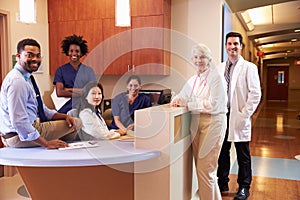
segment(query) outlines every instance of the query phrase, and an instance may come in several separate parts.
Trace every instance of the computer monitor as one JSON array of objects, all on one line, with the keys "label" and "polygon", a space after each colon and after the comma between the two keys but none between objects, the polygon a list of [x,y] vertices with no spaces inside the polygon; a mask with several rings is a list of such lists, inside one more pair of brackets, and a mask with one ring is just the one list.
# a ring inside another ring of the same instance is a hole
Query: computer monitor
[{"label": "computer monitor", "polygon": [[[150,97],[150,98],[152,105],[153,106],[165,104],[170,103],[171,99],[171,90],[169,89],[153,90],[148,89],[144,90],[140,90],[139,92],[144,94]],[[111,108],[111,99],[104,99],[103,106],[103,111],[107,110],[107,109]]]},{"label": "computer monitor", "polygon": [[152,106],[165,104],[170,103],[171,99],[171,91],[170,89],[152,90],[148,89],[146,90],[140,90],[139,92],[144,94],[150,97],[150,98],[152,104]]}]

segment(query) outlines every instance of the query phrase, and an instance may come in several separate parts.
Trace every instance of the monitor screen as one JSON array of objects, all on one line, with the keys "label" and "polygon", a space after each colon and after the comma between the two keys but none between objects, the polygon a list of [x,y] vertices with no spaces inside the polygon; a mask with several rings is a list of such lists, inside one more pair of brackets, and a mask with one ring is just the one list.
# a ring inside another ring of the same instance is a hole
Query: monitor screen
[{"label": "monitor screen", "polygon": [[142,93],[150,97],[150,98],[152,105],[152,106],[166,104],[166,103],[170,103],[171,97],[171,90],[169,89],[165,89],[161,90],[140,90],[140,93]]}]

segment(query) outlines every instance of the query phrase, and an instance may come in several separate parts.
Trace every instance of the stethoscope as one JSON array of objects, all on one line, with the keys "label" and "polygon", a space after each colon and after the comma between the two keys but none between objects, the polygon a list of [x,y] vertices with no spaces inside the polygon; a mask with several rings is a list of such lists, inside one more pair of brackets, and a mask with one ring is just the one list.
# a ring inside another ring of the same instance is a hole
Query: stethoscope
[{"label": "stethoscope", "polygon": [[[199,84],[198,88],[199,88],[203,85],[204,87],[202,87],[201,91],[198,93],[201,94],[204,88],[205,87],[207,82],[207,78],[210,72],[210,70],[209,68],[205,76],[205,77]],[[193,85],[192,90],[190,94],[189,101],[192,99],[192,96],[195,89],[196,83],[198,78],[201,78],[197,75],[195,78]]]}]

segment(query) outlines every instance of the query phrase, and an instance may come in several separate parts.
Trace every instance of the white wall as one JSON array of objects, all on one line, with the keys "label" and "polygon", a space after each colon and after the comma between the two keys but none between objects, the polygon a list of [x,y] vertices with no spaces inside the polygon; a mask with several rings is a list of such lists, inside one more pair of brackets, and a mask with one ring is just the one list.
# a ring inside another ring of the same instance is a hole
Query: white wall
[{"label": "white wall", "polygon": [[[35,24],[26,24],[18,22],[17,23],[16,16],[19,11],[19,0],[0,0],[0,9],[9,12],[9,22],[10,20],[9,28],[11,33],[10,38],[9,44],[11,45],[9,54],[10,56],[15,55],[17,51],[16,49],[17,43],[21,40],[25,38],[31,38],[35,39],[40,43],[41,47],[41,51],[43,58],[41,69],[44,73],[35,74],[38,83],[41,91],[49,90],[51,85],[49,83],[50,78],[49,77],[49,54],[48,27],[47,4],[47,0],[36,0],[36,4],[37,8],[36,7],[37,23]],[[11,64],[10,66],[4,66],[10,68],[12,68]]]},{"label": "white wall", "polygon": [[[177,72],[185,78],[187,78],[194,74],[196,69],[193,66],[191,62],[191,50],[192,46],[198,43],[202,43],[206,45],[211,49],[215,63],[219,63],[221,60],[221,48],[222,42],[221,38],[222,30],[222,0],[216,0],[209,1],[203,0],[172,0],[171,20],[173,33],[172,36],[172,52],[180,54],[172,56],[171,62],[172,72]],[[183,85],[178,83],[173,85],[175,86]],[[178,86],[173,89],[177,92]]]},{"label": "white wall", "polygon": [[[216,63],[221,62],[221,34],[222,0],[213,0],[209,1],[203,0],[172,0],[172,23],[172,37],[171,52],[172,50],[171,63],[172,70],[170,76],[142,76],[142,81],[148,85],[148,87],[159,85],[171,88],[178,92],[187,78],[193,74],[195,69],[191,66],[190,61],[191,45],[194,43],[204,43],[211,49]],[[43,73],[35,75],[42,92],[52,89],[52,78],[49,74],[49,52],[47,8],[47,0],[36,0],[37,8],[37,24],[25,24],[16,22],[16,15],[19,7],[18,0],[0,0],[0,9],[10,12],[11,51],[11,55],[16,53],[16,46],[19,40],[27,37],[31,37],[35,39],[41,44],[43,57],[43,62],[42,67]],[[118,92],[117,90],[125,90],[124,81],[121,76],[104,76],[100,79],[105,89],[105,97],[110,98],[112,94]]]}]

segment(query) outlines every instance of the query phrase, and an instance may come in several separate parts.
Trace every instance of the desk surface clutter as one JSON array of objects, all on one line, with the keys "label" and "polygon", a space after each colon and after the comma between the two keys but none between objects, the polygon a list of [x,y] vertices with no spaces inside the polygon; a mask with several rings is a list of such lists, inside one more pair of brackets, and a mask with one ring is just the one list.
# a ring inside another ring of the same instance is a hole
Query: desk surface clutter
[{"label": "desk surface clutter", "polygon": [[80,147],[67,149],[63,150],[48,150],[42,147],[28,148],[0,148],[0,164],[4,165],[19,166],[42,167],[86,166],[106,165],[115,164],[134,162],[145,160],[157,157],[161,154],[159,151],[140,149],[135,148],[132,140],[108,140],[103,141],[97,141],[82,143],[78,145],[85,146],[81,148]]}]

